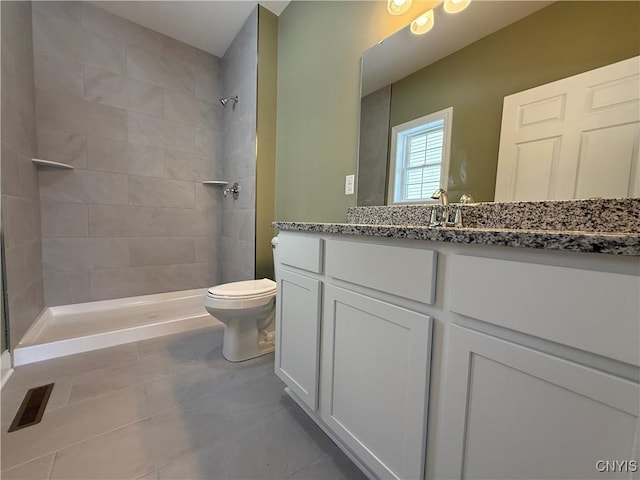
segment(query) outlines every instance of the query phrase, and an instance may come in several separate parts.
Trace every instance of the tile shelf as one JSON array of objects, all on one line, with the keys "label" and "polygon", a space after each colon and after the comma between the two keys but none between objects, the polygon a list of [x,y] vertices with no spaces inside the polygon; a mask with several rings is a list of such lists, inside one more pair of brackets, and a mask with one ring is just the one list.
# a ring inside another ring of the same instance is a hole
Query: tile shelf
[{"label": "tile shelf", "polygon": [[75,168],[71,165],[59,162],[50,161],[39,159],[33,158],[32,161],[36,166],[56,168],[63,169],[73,169]]},{"label": "tile shelf", "polygon": [[224,181],[212,180],[208,180],[210,181],[203,181],[202,184],[207,185],[220,186],[224,186],[228,185],[228,182]]}]

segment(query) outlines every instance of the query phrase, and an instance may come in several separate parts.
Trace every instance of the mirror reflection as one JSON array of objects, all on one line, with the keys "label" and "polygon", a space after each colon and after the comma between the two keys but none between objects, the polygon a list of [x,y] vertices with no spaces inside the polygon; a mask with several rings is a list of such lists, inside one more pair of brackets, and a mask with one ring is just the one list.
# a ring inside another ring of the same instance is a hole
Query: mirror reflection
[{"label": "mirror reflection", "polygon": [[[440,6],[435,9],[435,27],[423,36],[412,35],[406,27],[366,52],[363,58],[362,94],[357,205],[380,205],[403,202],[402,194],[409,192],[405,203],[416,203],[416,187],[407,182],[406,192],[397,194],[397,174],[417,177],[416,172],[403,172],[394,165],[394,126],[403,139],[411,137],[399,127],[420,118],[451,108],[451,126],[448,171],[440,184],[448,190],[451,201],[457,201],[463,193],[471,194],[476,201],[494,201],[503,104],[504,97],[636,56],[640,53],[640,3],[620,1],[573,1],[543,2],[475,1],[464,11],[456,15],[445,14]],[[433,138],[429,149],[424,136],[424,142],[416,140],[416,148],[433,151],[433,145],[446,151],[447,145],[439,147]],[[432,192],[420,192],[421,199]]]}]

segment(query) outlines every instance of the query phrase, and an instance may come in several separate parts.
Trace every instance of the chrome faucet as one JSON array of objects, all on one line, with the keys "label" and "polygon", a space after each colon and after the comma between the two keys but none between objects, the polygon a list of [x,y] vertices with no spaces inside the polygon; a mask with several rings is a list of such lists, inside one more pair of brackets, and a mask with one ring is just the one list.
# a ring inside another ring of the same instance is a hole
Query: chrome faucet
[{"label": "chrome faucet", "polygon": [[455,227],[462,228],[463,226],[462,210],[461,205],[470,204],[475,203],[475,201],[471,195],[467,193],[463,193],[460,198],[459,204],[454,207],[455,209],[454,220],[453,224]]},{"label": "chrome faucet", "polygon": [[431,198],[437,200],[439,199],[441,201],[442,209],[442,214],[439,220],[435,207],[432,210],[430,226],[442,226],[446,227],[448,222],[449,216],[449,203],[447,191],[445,189],[439,188],[432,194]]},{"label": "chrome faucet", "polygon": [[463,193],[460,198],[460,203],[462,204],[466,204],[475,203],[475,201],[473,197],[469,194],[467,193]]},{"label": "chrome faucet", "polygon": [[434,199],[440,199],[443,207],[448,207],[449,204],[447,191],[445,189],[439,188],[432,194],[431,198]]}]

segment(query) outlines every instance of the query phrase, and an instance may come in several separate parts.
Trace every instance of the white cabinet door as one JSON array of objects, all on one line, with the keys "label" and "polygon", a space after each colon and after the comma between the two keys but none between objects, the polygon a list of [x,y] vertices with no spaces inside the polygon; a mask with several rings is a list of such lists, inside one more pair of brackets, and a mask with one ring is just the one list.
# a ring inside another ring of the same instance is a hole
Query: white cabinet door
[{"label": "white cabinet door", "polygon": [[321,418],[376,476],[383,478],[399,478],[416,479],[423,478],[425,451],[426,423],[432,318],[382,301],[329,285],[325,287],[324,315],[322,333]]},{"label": "white cabinet door", "polygon": [[640,197],[640,172],[638,144],[640,136],[640,56],[505,97],[504,101],[495,196],[495,201],[529,201],[600,197],[607,198]]},{"label": "white cabinet door", "polygon": [[319,336],[321,312],[321,281],[280,268],[276,275],[278,286],[278,298],[276,306],[276,339],[275,372],[289,387],[293,393],[315,411],[318,405]]},{"label": "white cabinet door", "polygon": [[[515,344],[457,326],[451,326],[448,342],[450,348],[445,375],[447,380],[443,403],[445,410],[442,439],[436,444],[435,473],[438,478],[507,479],[555,478],[572,479],[637,478],[632,462],[638,460],[640,392],[636,383]],[[602,472],[608,461],[610,471],[617,460],[617,472]]]}]

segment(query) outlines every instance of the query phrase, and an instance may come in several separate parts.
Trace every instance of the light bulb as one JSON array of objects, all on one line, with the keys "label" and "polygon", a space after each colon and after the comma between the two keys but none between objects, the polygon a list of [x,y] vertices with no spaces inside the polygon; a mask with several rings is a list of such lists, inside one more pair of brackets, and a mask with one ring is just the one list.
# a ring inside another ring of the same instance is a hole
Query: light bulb
[{"label": "light bulb", "polygon": [[387,5],[387,10],[390,14],[395,15],[400,15],[406,13],[410,8],[413,0],[388,0]]},{"label": "light bulb", "polygon": [[424,34],[430,31],[433,27],[435,23],[433,10],[429,10],[418,17],[412,22],[411,21],[410,30],[413,34],[420,35]]},{"label": "light bulb", "polygon": [[444,10],[448,13],[458,13],[462,11],[468,7],[472,0],[444,0],[444,4],[443,6]]}]

